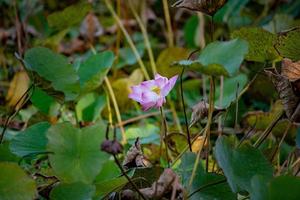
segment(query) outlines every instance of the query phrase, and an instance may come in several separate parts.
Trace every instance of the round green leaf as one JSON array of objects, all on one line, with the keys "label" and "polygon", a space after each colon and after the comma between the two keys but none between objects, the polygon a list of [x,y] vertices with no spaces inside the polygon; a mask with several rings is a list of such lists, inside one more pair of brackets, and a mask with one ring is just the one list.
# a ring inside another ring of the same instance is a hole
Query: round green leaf
[{"label": "round green leaf", "polygon": [[[210,187],[204,188],[198,192],[194,193],[189,199],[195,200],[199,199],[203,199],[226,200],[232,200],[236,199],[236,195],[232,192],[227,182],[225,181]],[[224,176],[213,173],[209,173],[205,171],[203,167],[201,162],[200,162],[197,169],[192,185],[191,185],[189,193],[192,193],[198,189],[207,185],[220,181],[225,180]],[[189,181],[192,174],[193,169],[196,158],[196,153],[185,153],[182,157],[180,167],[179,165],[178,171],[182,178],[183,184],[188,187]]]},{"label": "round green leaf", "polygon": [[270,182],[269,190],[270,194],[270,199],[275,200],[280,200],[284,199],[291,200],[299,200],[300,198],[300,189],[299,191],[300,185],[300,179],[299,177],[287,176],[279,176]]},{"label": "round green leaf", "polygon": [[231,188],[234,192],[238,192],[244,190],[250,192],[252,191],[251,184],[251,180],[255,175],[259,175],[266,180],[271,180],[273,172],[272,166],[265,158],[261,152],[248,144],[242,145],[238,148],[234,148],[234,144],[232,140],[228,137],[222,136],[217,139],[215,153],[218,164],[222,168]]},{"label": "round green leaf", "polygon": [[114,56],[113,52],[109,51],[106,51],[99,54],[96,54],[91,56],[85,61],[81,64],[78,73],[80,80],[80,85],[84,93],[92,90],[100,86],[112,65],[114,60]]},{"label": "round green leaf", "polygon": [[79,84],[78,77],[75,70],[71,64],[69,64],[67,59],[63,56],[55,53],[49,49],[42,47],[38,47],[27,50],[25,54],[25,60],[26,68],[37,73],[39,76],[51,82],[51,84],[55,90],[59,91],[64,93],[66,100],[71,100],[75,98],[78,94],[79,90]]},{"label": "round green leaf", "polygon": [[299,61],[300,59],[300,28],[296,28],[292,30],[287,32],[285,32],[280,34],[277,40],[276,47],[282,57],[288,58],[294,61]]},{"label": "round green leaf", "polygon": [[5,162],[0,162],[0,199],[3,200],[30,200],[34,199],[35,193],[36,191],[35,186],[35,182],[27,176],[25,172],[15,163]]},{"label": "round green leaf", "polygon": [[56,175],[63,181],[67,183],[78,182],[91,183],[100,171],[104,162],[108,159],[108,155],[105,153],[100,151],[100,146],[105,137],[105,127],[100,125],[87,127],[82,129],[75,128],[69,123],[62,123],[51,127],[47,132],[48,142],[48,150],[54,153],[49,155],[50,163]]},{"label": "round green leaf", "polygon": [[95,186],[93,185],[89,185],[79,182],[75,183],[67,184],[62,183],[57,186],[51,191],[50,196],[51,200],[91,200],[95,192]]},{"label": "round green leaf", "polygon": [[248,52],[248,45],[246,41],[241,39],[235,39],[230,41],[220,42],[218,41],[211,43],[204,48],[201,53],[198,60],[202,65],[207,66],[214,64],[217,64],[223,66],[229,74],[231,76],[235,74],[238,70],[244,58],[244,57]]},{"label": "round green leaf", "polygon": [[47,122],[42,122],[33,125],[23,131],[18,133],[12,140],[10,144],[10,148],[11,152],[21,157],[27,156],[33,154],[42,153],[46,152],[46,148],[47,142],[46,133],[50,126],[51,125]]},{"label": "round green leaf", "polygon": [[261,28],[242,28],[239,30],[237,30],[232,33],[232,38],[240,38],[247,41],[249,45],[249,51],[245,58],[246,60],[251,61],[262,62],[275,60],[278,56],[278,55],[274,47],[276,36],[273,34]]}]

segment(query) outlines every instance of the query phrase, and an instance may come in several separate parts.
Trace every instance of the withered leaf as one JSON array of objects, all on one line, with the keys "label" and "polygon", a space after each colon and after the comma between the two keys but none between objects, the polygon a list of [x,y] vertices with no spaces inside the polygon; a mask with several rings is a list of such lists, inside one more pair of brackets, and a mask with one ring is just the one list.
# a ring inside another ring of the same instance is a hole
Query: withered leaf
[{"label": "withered leaf", "polygon": [[282,75],[286,77],[288,80],[293,82],[299,80],[300,78],[300,61],[294,62],[291,60],[287,58],[284,58],[282,62]]},{"label": "withered leaf", "polygon": [[[202,119],[206,118],[208,116],[209,108],[209,104],[205,101],[203,100],[201,101],[192,107],[192,114],[190,123],[190,127],[191,127]],[[223,111],[225,111],[226,110],[219,107],[215,106],[214,109],[213,113],[213,117],[217,116],[219,114]]]},{"label": "withered leaf", "polygon": [[202,12],[206,14],[211,16],[215,14],[221,7],[223,7],[227,0],[179,0],[173,4],[174,7],[183,8],[189,9],[190,10]]},{"label": "withered leaf", "polygon": [[300,121],[300,116],[299,107],[300,97],[296,95],[290,82],[286,77],[281,74],[278,74],[276,70],[274,69],[265,69],[266,73],[271,77],[273,83],[278,93],[284,107],[284,108],[286,115],[291,121],[299,123]]},{"label": "withered leaf", "polygon": [[[140,189],[140,191],[146,198],[153,199],[160,198],[164,197],[168,199],[182,199],[183,197],[184,190],[182,185],[180,184],[179,179],[179,178],[175,172],[171,169],[168,168],[164,170],[164,171],[156,182],[153,183],[151,187],[147,188]],[[174,196],[174,198],[170,198],[172,197],[172,192]]]},{"label": "withered leaf", "polygon": [[123,163],[124,168],[128,169],[138,167],[146,167],[146,165],[144,161],[145,160],[144,158],[143,151],[142,153],[140,142],[138,137],[135,142],[128,151],[124,160]]}]

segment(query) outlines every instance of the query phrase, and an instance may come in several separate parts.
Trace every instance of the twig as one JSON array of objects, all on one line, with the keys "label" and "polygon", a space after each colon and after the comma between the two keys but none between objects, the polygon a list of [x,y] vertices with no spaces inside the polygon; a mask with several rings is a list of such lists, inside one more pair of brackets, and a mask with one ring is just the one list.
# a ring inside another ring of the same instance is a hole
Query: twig
[{"label": "twig", "polygon": [[142,60],[140,55],[139,54],[137,49],[129,34],[126,30],[120,19],[116,13],[115,12],[110,2],[110,0],[105,0],[105,5],[106,3],[107,7],[113,16],[113,17],[119,26],[125,36],[126,39],[134,54],[142,71],[143,72],[146,79],[149,80],[150,78],[147,71],[145,66]]},{"label": "twig", "polygon": [[170,167],[169,160],[168,149],[168,145],[166,139],[167,141],[167,123],[166,118],[164,114],[163,108],[161,107],[160,106],[160,111],[161,117],[163,128],[163,134],[164,132],[163,140],[165,144],[166,153],[166,157],[168,165],[168,169]]},{"label": "twig", "polygon": [[223,179],[221,180],[209,183],[203,186],[202,186],[194,191],[190,194],[188,195],[188,199],[190,198],[195,194],[199,192],[204,189],[214,186],[219,184],[227,182],[226,181],[226,179]]},{"label": "twig", "polygon": [[113,155],[115,162],[121,171],[124,176],[125,176],[128,181],[139,195],[141,196],[143,200],[146,200],[145,196],[143,195],[135,184],[127,174],[124,170],[117,157],[115,156],[117,155]]},{"label": "twig", "polygon": [[174,36],[172,28],[170,15],[169,11],[168,4],[167,0],[162,0],[164,12],[165,19],[167,27],[168,37],[168,45],[169,47],[173,47],[174,45]]}]

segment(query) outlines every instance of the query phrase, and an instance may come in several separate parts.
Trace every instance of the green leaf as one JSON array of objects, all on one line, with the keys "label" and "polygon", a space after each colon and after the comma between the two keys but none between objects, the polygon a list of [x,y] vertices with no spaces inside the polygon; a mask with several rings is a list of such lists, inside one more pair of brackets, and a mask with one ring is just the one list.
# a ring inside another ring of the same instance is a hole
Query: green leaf
[{"label": "green leaf", "polygon": [[244,57],[248,52],[248,45],[246,41],[239,39],[235,39],[230,41],[222,42],[217,41],[212,43],[211,43],[204,48],[201,53],[198,60],[202,65],[207,66],[214,64],[222,65],[226,70],[229,74],[231,76],[235,74],[238,70],[244,58]]},{"label": "green leaf", "polygon": [[236,98],[237,86],[237,84],[239,84],[239,88],[238,93],[240,93],[243,89],[247,82],[247,76],[244,74],[243,74],[236,75],[238,76],[228,78],[224,78],[223,97],[222,103],[221,105],[219,101],[220,97],[220,88],[219,84],[216,88],[215,97],[215,105],[225,108],[229,106]]},{"label": "green leaf", "polygon": [[296,28],[292,30],[287,32],[281,33],[278,38],[276,44],[276,48],[279,52],[282,57],[288,58],[294,61],[299,61],[300,59],[300,28]]},{"label": "green leaf", "polygon": [[245,58],[246,60],[251,61],[259,62],[272,61],[279,57],[274,47],[276,36],[273,34],[261,28],[250,28],[246,27],[248,28],[242,28],[233,32],[231,36],[233,37],[231,38],[240,38],[247,41],[249,45],[249,51]]},{"label": "green leaf", "polygon": [[80,99],[76,105],[76,110],[77,116],[79,121],[90,122],[95,122],[100,116],[101,112],[104,108],[106,104],[106,99],[104,95],[102,95],[100,96],[95,93],[90,93],[80,98]]},{"label": "green leaf", "polygon": [[186,42],[188,47],[190,48],[194,48],[200,45],[195,44],[197,40],[196,39],[199,34],[198,35],[199,26],[198,28],[199,20],[197,15],[193,15],[187,20],[184,26],[184,38]]},{"label": "green leaf", "polygon": [[161,51],[157,59],[156,64],[159,75],[160,74],[169,78],[175,75],[177,75],[181,73],[182,68],[178,66],[172,66],[171,68],[171,64],[175,62],[175,61],[179,61],[187,58],[189,54],[188,50],[183,48],[175,47],[165,48],[162,52]]},{"label": "green leaf", "polygon": [[113,179],[119,176],[120,176],[120,170],[119,168],[114,161],[110,160],[109,160],[104,163],[100,172],[97,176],[94,182],[95,183],[101,183],[101,182]]},{"label": "green leaf", "polygon": [[75,183],[68,184],[62,183],[61,183],[52,190],[51,189],[50,198],[52,200],[91,200],[95,192],[95,186],[93,185],[89,185],[79,182]]},{"label": "green leaf", "polygon": [[36,107],[42,112],[45,114],[48,114],[51,106],[54,102],[55,104],[55,99],[51,96],[50,96],[45,92],[41,89],[37,87],[35,87],[35,88],[30,100],[31,100],[32,104]]},{"label": "green leaf", "polygon": [[112,65],[114,60],[114,56],[113,52],[109,51],[106,51],[99,54],[91,55],[86,61],[81,64],[78,73],[80,80],[80,85],[83,91],[86,92],[90,91],[95,89],[101,85],[103,81],[105,76],[106,76]]},{"label": "green leaf", "polygon": [[105,196],[114,191],[118,191],[119,190],[124,186],[126,185],[128,181],[127,180],[123,175],[122,177],[120,177],[108,180],[98,183],[94,184],[96,185],[96,192],[95,197],[101,199]]},{"label": "green leaf", "polygon": [[270,182],[269,190],[270,194],[270,199],[273,200],[280,200],[284,199],[293,200],[299,200],[300,198],[300,189],[299,191],[300,185],[300,179],[299,177],[287,176],[279,176]]},{"label": "green leaf", "polygon": [[16,163],[4,162],[0,162],[0,199],[3,200],[30,200],[34,199],[36,190],[35,187],[35,182],[30,178],[27,175]]},{"label": "green leaf", "polygon": [[62,11],[60,11],[50,14],[47,19],[50,26],[55,28],[58,29],[65,29],[65,28],[73,26],[81,22],[85,16],[91,9],[91,4],[87,3],[77,3],[79,4],[72,5],[66,8]]},{"label": "green leaf", "polygon": [[61,55],[57,54],[46,48],[41,47],[37,47],[29,50],[25,53],[25,61],[27,69],[37,72],[39,76],[51,82],[51,84],[55,90],[63,92],[65,95],[66,100],[71,100],[75,98],[78,94],[79,90],[79,84],[78,77],[75,70],[72,65],[70,65],[65,57]]},{"label": "green leaf", "polygon": [[158,127],[154,125],[150,124],[146,124],[145,126],[137,127],[132,127],[127,129],[125,133],[129,144],[134,144],[135,141],[138,136],[140,139],[141,144],[151,144],[149,143],[159,144],[159,140],[160,136],[159,135],[159,131],[160,131]]},{"label": "green leaf", "polygon": [[10,151],[9,146],[10,143],[5,141],[1,144],[0,145],[0,161],[3,161],[16,162],[20,159]]},{"label": "green leaf", "polygon": [[47,133],[48,141],[48,150],[54,153],[49,155],[50,163],[56,175],[63,181],[67,183],[77,182],[90,183],[92,182],[100,171],[104,162],[105,162],[108,157],[106,153],[100,151],[100,146],[105,137],[105,129],[104,125],[97,125],[88,127],[81,129],[75,128],[69,123],[62,123],[51,127]]},{"label": "green leaf", "polygon": [[271,180],[273,172],[272,166],[265,158],[261,152],[248,144],[244,144],[237,148],[234,148],[234,144],[229,137],[222,136],[217,139],[215,153],[218,164],[222,168],[231,188],[235,192],[237,192],[245,190],[249,192],[253,191],[252,190],[251,185],[251,180],[254,176],[258,175],[267,180]]},{"label": "green leaf", "polygon": [[192,61],[188,60],[180,60],[182,61],[175,62],[174,61],[173,66],[178,67],[187,67],[187,68],[195,70],[207,75],[216,76],[221,76],[221,75],[225,76],[229,76],[228,72],[227,71],[222,65],[218,64],[212,64],[206,65],[206,66],[200,63],[199,60]]},{"label": "green leaf", "polygon": [[12,152],[13,153],[21,157],[27,156],[33,154],[41,153],[45,153],[46,152],[46,148],[47,142],[46,133],[50,126],[51,125],[47,122],[40,122],[42,123],[38,123],[31,126],[25,130],[18,133],[12,140],[10,144],[10,148]]},{"label": "green leaf", "polygon": [[[213,173],[207,173],[200,162],[196,171],[194,179],[189,192],[190,194],[196,191],[197,189],[202,188],[201,191],[195,193],[188,199],[194,200],[201,199],[228,200],[232,200],[236,199],[236,195],[231,191],[229,186],[224,176]],[[185,153],[182,158],[181,163],[178,170],[182,178],[183,184],[187,187],[190,179],[196,158],[196,154],[192,153]],[[221,182],[221,183],[204,188],[206,186],[217,182]]]}]

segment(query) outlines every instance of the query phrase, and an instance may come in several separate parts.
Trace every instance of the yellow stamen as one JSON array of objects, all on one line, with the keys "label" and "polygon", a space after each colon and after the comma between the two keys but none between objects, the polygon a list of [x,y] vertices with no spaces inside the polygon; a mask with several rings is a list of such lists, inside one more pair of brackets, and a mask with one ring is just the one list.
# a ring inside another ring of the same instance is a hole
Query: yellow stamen
[{"label": "yellow stamen", "polygon": [[158,95],[160,95],[161,89],[159,87],[155,86],[151,89],[151,90],[157,94]]}]

